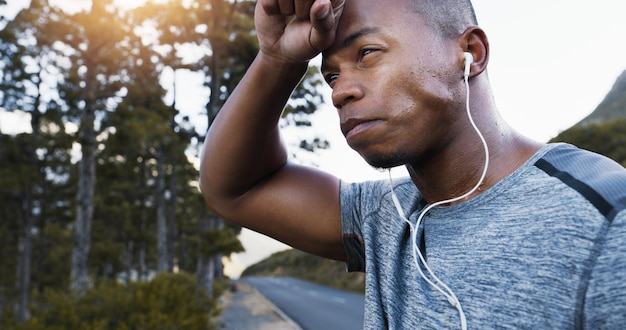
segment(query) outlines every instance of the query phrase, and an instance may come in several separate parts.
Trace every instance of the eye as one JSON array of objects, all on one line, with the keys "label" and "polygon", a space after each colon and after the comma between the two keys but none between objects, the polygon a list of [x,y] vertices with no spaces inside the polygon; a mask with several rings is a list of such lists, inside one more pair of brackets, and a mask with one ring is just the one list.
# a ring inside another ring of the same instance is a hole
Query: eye
[{"label": "eye", "polygon": [[335,82],[339,75],[338,73],[329,73],[324,75],[324,78],[327,84],[332,88]]},{"label": "eye", "polygon": [[376,49],[372,48],[362,48],[360,52],[360,56],[361,58],[366,56],[376,51]]},{"label": "eye", "polygon": [[[381,49],[379,48],[369,47],[365,47],[359,50],[358,63],[359,66],[370,65],[368,64],[373,64],[375,60],[374,59],[378,57],[376,56],[372,56],[378,53]],[[369,58],[372,57],[371,59]]]}]

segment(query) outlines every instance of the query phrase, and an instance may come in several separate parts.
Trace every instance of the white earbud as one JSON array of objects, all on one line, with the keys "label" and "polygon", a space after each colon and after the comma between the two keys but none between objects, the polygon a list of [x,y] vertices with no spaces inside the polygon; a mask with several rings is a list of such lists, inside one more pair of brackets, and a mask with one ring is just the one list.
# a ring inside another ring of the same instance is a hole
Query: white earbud
[{"label": "white earbud", "polygon": [[471,53],[467,52],[464,52],[464,60],[465,58],[464,65],[464,77],[468,77],[470,73],[470,66],[473,61],[473,57]]}]

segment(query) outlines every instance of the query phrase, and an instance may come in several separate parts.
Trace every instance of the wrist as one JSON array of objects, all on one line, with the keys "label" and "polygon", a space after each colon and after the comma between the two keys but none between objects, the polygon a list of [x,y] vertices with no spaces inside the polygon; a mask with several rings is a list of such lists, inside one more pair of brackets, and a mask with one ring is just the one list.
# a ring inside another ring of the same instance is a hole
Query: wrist
[{"label": "wrist", "polygon": [[299,82],[306,72],[308,68],[309,61],[295,61],[268,54],[262,51],[258,52],[256,60],[261,67],[268,69],[271,76],[294,79],[298,81],[295,83]]}]

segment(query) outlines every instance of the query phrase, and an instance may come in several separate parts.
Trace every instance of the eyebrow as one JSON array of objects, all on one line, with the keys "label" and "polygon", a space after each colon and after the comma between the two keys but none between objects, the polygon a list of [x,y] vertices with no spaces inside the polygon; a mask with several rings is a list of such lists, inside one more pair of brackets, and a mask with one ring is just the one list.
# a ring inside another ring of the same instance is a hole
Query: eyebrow
[{"label": "eyebrow", "polygon": [[360,38],[369,34],[371,34],[376,33],[380,31],[380,27],[365,27],[351,34],[344,39],[340,48],[341,49],[349,47],[349,46]]},{"label": "eyebrow", "polygon": [[[377,33],[382,29],[379,27],[365,27],[359,30],[358,30],[351,34],[346,37],[336,51],[344,50],[343,49],[347,48],[359,39],[370,34]],[[321,71],[324,72],[327,68],[327,62],[323,57],[321,67]]]}]

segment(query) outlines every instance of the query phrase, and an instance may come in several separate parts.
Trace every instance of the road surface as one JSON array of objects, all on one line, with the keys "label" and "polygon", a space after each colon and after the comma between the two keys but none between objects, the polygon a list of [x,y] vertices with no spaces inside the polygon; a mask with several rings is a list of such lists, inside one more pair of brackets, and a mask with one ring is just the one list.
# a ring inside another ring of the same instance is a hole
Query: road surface
[{"label": "road surface", "polygon": [[364,295],[334,289],[287,277],[246,277],[241,280],[247,284],[254,286],[257,290],[273,303],[304,330],[331,330],[335,329],[348,330],[357,330],[363,329],[364,303]]}]

